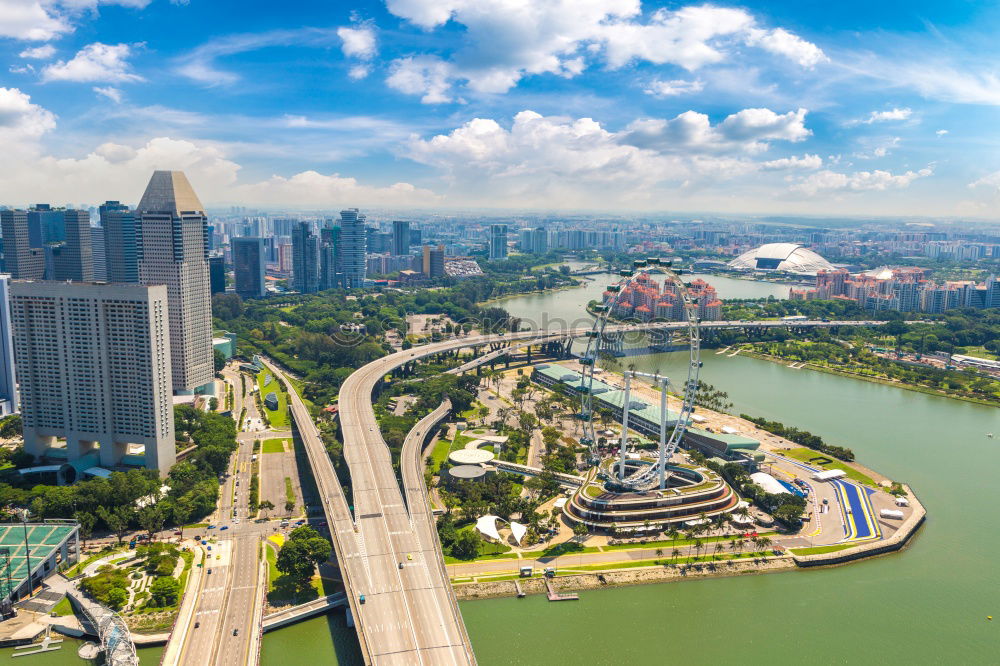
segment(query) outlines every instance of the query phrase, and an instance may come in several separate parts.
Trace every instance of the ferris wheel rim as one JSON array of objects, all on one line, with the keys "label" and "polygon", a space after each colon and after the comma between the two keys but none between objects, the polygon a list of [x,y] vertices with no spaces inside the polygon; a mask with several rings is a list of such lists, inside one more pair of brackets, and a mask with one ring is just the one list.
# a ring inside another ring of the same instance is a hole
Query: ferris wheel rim
[{"label": "ferris wheel rim", "polygon": [[[682,400],[681,410],[676,423],[666,443],[664,460],[658,459],[656,464],[640,470],[620,482],[627,487],[636,487],[644,485],[657,476],[661,467],[665,467],[669,459],[677,449],[689,425],[695,406],[695,399],[698,388],[701,363],[700,358],[700,321],[697,302],[691,295],[686,284],[672,269],[657,262],[668,280],[676,287],[683,301],[684,320],[687,324],[689,358],[687,374],[681,394]],[[623,280],[616,284],[618,288],[610,301],[602,303],[603,309],[597,313],[583,358],[589,361],[582,366],[581,414],[586,420],[585,435],[592,440],[591,445],[596,451],[597,439],[594,424],[593,393],[594,372],[601,353],[601,344],[604,340],[609,318],[621,300],[623,292],[642,275],[647,274],[649,264],[637,262],[630,276],[622,272]]]}]

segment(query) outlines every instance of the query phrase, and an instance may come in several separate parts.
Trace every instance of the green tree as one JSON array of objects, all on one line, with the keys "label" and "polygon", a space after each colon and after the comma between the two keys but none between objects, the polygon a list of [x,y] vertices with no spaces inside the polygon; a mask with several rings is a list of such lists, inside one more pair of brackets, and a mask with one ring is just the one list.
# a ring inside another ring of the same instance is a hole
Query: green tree
[{"label": "green tree", "polygon": [[303,526],[291,531],[287,540],[280,550],[276,562],[276,568],[283,573],[290,576],[297,581],[300,586],[307,584],[315,571],[315,567],[329,559],[332,549],[330,542],[320,536],[316,530],[307,526]]},{"label": "green tree", "polygon": [[149,591],[152,600],[157,607],[164,607],[171,606],[177,603],[180,593],[180,586],[179,581],[172,576],[160,576],[155,579],[150,586]]},{"label": "green tree", "polygon": [[129,528],[129,524],[134,511],[128,506],[117,506],[109,510],[103,506],[97,509],[98,514],[102,520],[117,538],[119,547],[122,543],[123,539]]},{"label": "green tree", "polygon": [[213,348],[213,354],[214,370],[216,374],[220,373],[225,367],[226,363],[226,358],[224,353],[220,350],[216,348]]},{"label": "green tree", "polygon": [[109,590],[105,596],[104,600],[111,609],[115,610],[119,610],[126,604],[129,595],[125,589],[118,587],[114,587]]},{"label": "green tree", "polygon": [[451,555],[459,559],[466,560],[474,560],[479,554],[482,540],[478,533],[474,530],[466,530],[458,533],[456,538],[452,546]]}]

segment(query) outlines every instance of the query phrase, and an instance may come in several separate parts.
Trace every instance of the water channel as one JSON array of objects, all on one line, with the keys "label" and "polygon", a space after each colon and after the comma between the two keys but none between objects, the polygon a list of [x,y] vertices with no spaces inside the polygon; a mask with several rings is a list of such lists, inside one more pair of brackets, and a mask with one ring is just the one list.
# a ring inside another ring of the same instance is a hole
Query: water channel
[{"label": "water channel", "polygon": [[[929,512],[928,522],[904,552],[836,568],[662,584],[584,592],[579,603],[550,603],[542,596],[461,603],[461,607],[480,665],[560,664],[582,659],[589,664],[656,664],[675,659],[690,664],[746,663],[751,664],[935,663],[964,664],[996,663],[1000,637],[1000,530],[996,528],[997,479],[1000,468],[1000,438],[987,439],[986,432],[1000,433],[1000,411],[988,407],[736,356],[731,358],[706,349],[702,378],[730,394],[734,412],[764,416],[813,431],[832,443],[852,447],[861,463],[912,485]],[[263,665],[308,663],[359,664],[355,639],[336,614],[265,634],[262,655]],[[606,282],[602,278],[578,290],[513,298],[501,302],[510,313],[527,318],[548,310],[551,318],[577,318],[584,304],[601,293]],[[711,277],[705,277],[725,297],[785,296],[787,286]],[[684,353],[631,358],[638,368],[677,374],[684,367]],[[28,657],[28,665],[69,664],[67,657]]]}]

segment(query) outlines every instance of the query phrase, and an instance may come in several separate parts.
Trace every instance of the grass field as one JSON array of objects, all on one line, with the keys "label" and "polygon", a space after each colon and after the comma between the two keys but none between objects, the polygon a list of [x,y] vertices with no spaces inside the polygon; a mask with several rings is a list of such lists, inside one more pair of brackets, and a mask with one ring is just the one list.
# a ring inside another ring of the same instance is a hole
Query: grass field
[{"label": "grass field", "polygon": [[[274,411],[264,408],[267,414],[271,427],[275,429],[283,429],[288,427],[287,395],[282,391],[280,386],[274,378],[271,372],[265,369],[257,374],[257,381],[262,403],[269,392],[274,392],[278,400],[278,409]],[[266,385],[262,384],[267,376],[272,380]]]},{"label": "grass field", "polygon": [[51,614],[62,617],[73,615],[74,613],[71,603],[68,597],[65,597],[57,603],[52,609]]},{"label": "grass field", "polygon": [[843,470],[850,479],[874,488],[878,487],[875,481],[865,474],[842,462],[834,459],[830,463],[820,464],[817,462],[811,462],[811,458],[824,458],[829,459],[831,457],[814,450],[802,447],[779,452],[783,455],[808,464],[825,469],[836,469]]},{"label": "grass field", "polygon": [[277,453],[285,453],[283,442],[287,440],[283,438],[272,438],[263,441],[262,451],[264,454]]}]

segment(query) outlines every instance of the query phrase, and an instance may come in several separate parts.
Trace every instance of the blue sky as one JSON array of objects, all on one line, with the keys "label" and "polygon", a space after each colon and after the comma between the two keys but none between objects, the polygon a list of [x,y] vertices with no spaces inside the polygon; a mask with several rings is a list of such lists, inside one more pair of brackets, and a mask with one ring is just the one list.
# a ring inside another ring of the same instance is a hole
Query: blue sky
[{"label": "blue sky", "polygon": [[0,0],[0,144],[17,168],[0,179],[0,204],[91,202],[112,198],[135,202],[152,168],[184,168],[206,203],[273,207],[334,208],[348,205],[394,207],[463,207],[993,217],[1000,199],[1000,154],[997,137],[1000,76],[995,70],[1000,7],[986,2],[792,2],[699,4],[632,0],[392,0],[365,2],[265,2],[254,0]]}]

